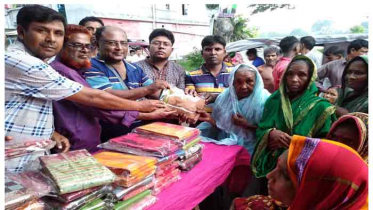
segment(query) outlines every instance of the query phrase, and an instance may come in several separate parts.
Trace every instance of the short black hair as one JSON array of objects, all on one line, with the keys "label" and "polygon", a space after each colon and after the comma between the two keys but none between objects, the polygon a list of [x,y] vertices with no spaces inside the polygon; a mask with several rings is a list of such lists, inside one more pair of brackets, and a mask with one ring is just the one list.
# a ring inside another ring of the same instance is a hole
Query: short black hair
[{"label": "short black hair", "polygon": [[332,46],[330,47],[323,52],[324,56],[332,55],[336,55],[336,56],[340,55],[345,56],[345,51],[337,46]]},{"label": "short black hair", "polygon": [[351,49],[355,49],[357,51],[364,47],[367,48],[368,48],[368,41],[367,41],[363,39],[357,39],[353,41],[349,44],[349,45],[347,49],[347,54],[350,54],[351,53]]},{"label": "short black hair", "polygon": [[278,57],[281,53],[281,51],[279,47],[275,45],[272,45],[264,49],[264,58],[267,54],[272,53],[276,53],[276,54]]},{"label": "short black hair", "polygon": [[286,37],[281,40],[279,45],[283,53],[287,53],[293,50],[295,45],[300,42],[299,41],[295,36],[288,36]]},{"label": "short black hair", "polygon": [[247,56],[249,56],[249,54],[253,54],[257,56],[257,52],[256,48],[251,48],[253,49],[248,49],[246,53]]},{"label": "short black hair", "polygon": [[174,36],[172,32],[166,29],[162,28],[161,29],[157,29],[153,30],[149,36],[149,43],[155,38],[159,36],[163,36],[168,38],[171,41],[172,45],[174,44],[175,40]]},{"label": "short black hair", "polygon": [[312,50],[314,47],[316,43],[316,41],[314,37],[310,36],[306,36],[304,38],[303,36],[300,40],[300,43],[304,44],[305,46],[308,50]]},{"label": "short black hair", "polygon": [[135,50],[131,49],[130,52],[131,54],[132,52],[135,53]]},{"label": "short black hair", "polygon": [[36,5],[28,5],[20,9],[17,15],[17,25],[19,25],[25,29],[27,31],[29,27],[29,25],[33,22],[46,23],[54,21],[60,21],[64,24],[64,29],[66,29],[67,24],[66,20],[64,16],[58,12],[48,7],[47,7],[40,5],[34,4]]},{"label": "short black hair", "polygon": [[201,43],[203,49],[206,46],[210,46],[216,43],[218,43],[224,46],[225,49],[226,43],[225,39],[221,36],[217,35],[210,35],[208,36],[207,36],[203,39]]},{"label": "short black hair", "polygon": [[103,27],[104,25],[104,24],[102,20],[96,17],[92,16],[87,16],[89,17],[86,17],[81,20],[80,19],[79,25],[84,26],[86,26],[84,25],[88,22],[99,22]]}]

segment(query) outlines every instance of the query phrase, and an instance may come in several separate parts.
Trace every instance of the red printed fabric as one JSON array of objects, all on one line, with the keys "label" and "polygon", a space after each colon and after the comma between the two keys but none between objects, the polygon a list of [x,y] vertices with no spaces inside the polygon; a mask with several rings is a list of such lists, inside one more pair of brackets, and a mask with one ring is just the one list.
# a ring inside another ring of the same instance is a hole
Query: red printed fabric
[{"label": "red printed fabric", "polygon": [[180,148],[171,140],[170,140],[162,138],[156,138],[139,134],[135,133],[129,133],[129,134],[119,137],[110,140],[110,143],[133,148],[140,149],[147,152],[153,152],[158,154],[165,155],[172,153],[178,150]]},{"label": "red printed fabric", "polygon": [[99,186],[95,187],[83,190],[76,192],[69,193],[58,196],[56,199],[65,203],[68,203],[73,201],[86,195],[90,194],[90,193],[95,191],[99,189],[102,186]]}]

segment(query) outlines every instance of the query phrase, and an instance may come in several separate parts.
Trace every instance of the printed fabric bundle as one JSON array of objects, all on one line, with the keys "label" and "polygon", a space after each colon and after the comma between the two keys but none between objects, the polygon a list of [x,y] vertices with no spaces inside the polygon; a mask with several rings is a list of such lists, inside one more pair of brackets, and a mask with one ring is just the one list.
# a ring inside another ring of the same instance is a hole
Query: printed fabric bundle
[{"label": "printed fabric bundle", "polygon": [[[96,206],[98,205],[102,206],[104,204],[98,200],[109,194],[113,190],[112,186],[108,185],[103,185],[105,186],[101,186],[96,190],[86,195],[68,203],[63,203],[49,197],[43,199],[46,203],[52,207],[52,209],[67,210],[71,210],[82,209],[81,207],[85,206],[86,204],[85,209],[88,210],[90,205]],[[104,206],[107,206],[106,202]]]},{"label": "printed fabric bundle", "polygon": [[[54,182],[40,172],[36,171],[30,171],[19,173],[18,174],[6,171],[5,176],[5,209],[14,209],[23,205],[28,206],[33,202],[35,203],[37,199],[50,193],[55,192],[54,186]],[[33,205],[36,206],[36,204]]]},{"label": "printed fabric bundle", "polygon": [[172,88],[163,90],[162,94],[160,98],[160,99],[166,103],[168,108],[177,112],[178,114],[182,114],[195,121],[195,123],[198,119],[200,115],[196,112],[204,110],[205,100],[199,97],[195,97],[191,95],[185,94],[184,91],[174,86],[170,86]]},{"label": "printed fabric bundle", "polygon": [[128,195],[132,193],[136,190],[145,186],[151,185],[152,186],[154,185],[153,178],[154,180],[154,176],[151,176],[135,184],[130,187],[124,187],[118,186],[113,190],[112,194],[110,194],[109,198],[112,202],[116,202],[120,200],[122,200],[126,197],[130,197]]},{"label": "printed fabric bundle", "polygon": [[182,142],[183,144],[184,145],[189,142],[197,138],[200,134],[200,133],[199,129],[195,128],[187,127],[161,122],[155,122],[149,124],[138,127],[134,130],[137,133],[148,135],[159,136],[165,137],[178,142]]},{"label": "printed fabric bundle", "polygon": [[39,152],[43,152],[47,150],[49,150],[55,146],[56,142],[48,139],[49,140],[36,141],[32,141],[16,144],[10,145],[6,145],[5,148],[5,160],[7,160],[13,158],[24,156],[24,155]]},{"label": "printed fabric bundle", "polygon": [[129,133],[129,134],[119,137],[110,140],[110,143],[115,146],[129,147],[130,148],[141,150],[148,153],[163,157],[168,155],[178,150],[178,145],[173,141],[168,139],[162,138],[152,137],[149,135],[143,135],[135,133]]},{"label": "printed fabric bundle", "polygon": [[180,170],[176,168],[165,174],[157,178],[154,185],[153,194],[156,195],[158,194],[173,183],[179,180],[180,178]]},{"label": "printed fabric bundle", "polygon": [[83,149],[83,150],[72,151],[67,153],[63,153],[40,157],[40,160],[43,168],[50,176],[58,186],[59,194],[63,194],[82,190],[97,186],[108,184],[112,183],[116,177],[110,170],[101,164],[97,162],[87,150]]},{"label": "printed fabric bundle", "polygon": [[129,187],[138,182],[151,175],[155,173],[157,159],[152,157],[137,156],[133,155],[111,152],[103,151],[105,152],[100,152],[95,154],[94,156],[98,162],[109,168],[118,176],[115,183],[121,186]]}]

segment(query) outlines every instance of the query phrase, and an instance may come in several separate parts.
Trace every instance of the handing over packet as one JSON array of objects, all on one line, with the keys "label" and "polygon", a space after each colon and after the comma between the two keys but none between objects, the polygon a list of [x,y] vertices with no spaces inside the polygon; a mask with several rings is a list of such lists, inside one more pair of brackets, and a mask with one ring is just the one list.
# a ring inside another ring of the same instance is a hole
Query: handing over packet
[{"label": "handing over packet", "polygon": [[199,115],[196,111],[201,111],[204,109],[205,101],[203,98],[185,94],[183,90],[180,89],[173,85],[171,85],[171,87],[172,88],[163,90],[160,99],[166,103],[167,107],[175,111],[179,114],[184,114],[190,119],[194,119],[192,120],[197,121],[199,117]]}]

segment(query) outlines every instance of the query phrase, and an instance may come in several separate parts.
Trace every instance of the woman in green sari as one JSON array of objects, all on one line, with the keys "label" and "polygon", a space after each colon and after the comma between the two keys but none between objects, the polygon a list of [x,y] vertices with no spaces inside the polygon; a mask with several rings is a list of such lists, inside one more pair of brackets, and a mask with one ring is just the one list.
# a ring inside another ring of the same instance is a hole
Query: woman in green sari
[{"label": "woman in green sari", "polygon": [[327,100],[317,96],[317,89],[315,83],[317,72],[315,65],[308,57],[300,55],[295,57],[288,66],[282,78],[279,90],[272,94],[265,104],[263,115],[256,131],[257,142],[252,159],[252,169],[253,173],[257,178],[264,177],[275,168],[278,157],[289,147],[291,139],[293,135],[298,135],[317,138],[321,138],[326,136],[332,124],[336,120],[335,111],[335,107],[330,104]]},{"label": "woman in green sari", "polygon": [[361,55],[351,60],[346,66],[343,73],[342,88],[340,91],[338,100],[337,101],[337,106],[336,115],[341,116],[353,112],[359,112],[368,113],[368,57],[365,55]]}]

